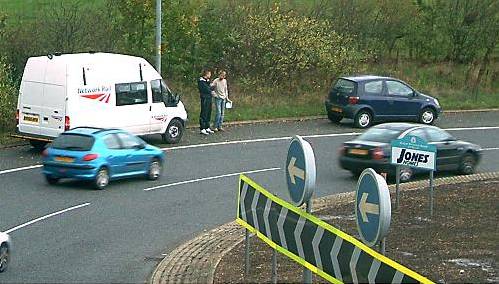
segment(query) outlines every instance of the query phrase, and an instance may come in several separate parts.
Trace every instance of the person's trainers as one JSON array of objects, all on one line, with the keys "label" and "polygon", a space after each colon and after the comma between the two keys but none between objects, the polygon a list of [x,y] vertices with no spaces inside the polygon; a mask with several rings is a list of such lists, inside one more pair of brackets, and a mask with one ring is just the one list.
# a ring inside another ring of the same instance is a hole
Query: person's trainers
[{"label": "person's trainers", "polygon": [[220,130],[218,128],[214,128],[213,130],[214,132],[218,132]]},{"label": "person's trainers", "polygon": [[208,133],[207,129],[202,129],[200,132],[200,134],[209,135],[209,131]]},{"label": "person's trainers", "polygon": [[218,127],[218,131],[223,132],[225,131],[225,129],[220,127],[219,129]]},{"label": "person's trainers", "polygon": [[210,133],[214,133],[214,131],[209,128],[208,129],[207,127],[206,132]]}]

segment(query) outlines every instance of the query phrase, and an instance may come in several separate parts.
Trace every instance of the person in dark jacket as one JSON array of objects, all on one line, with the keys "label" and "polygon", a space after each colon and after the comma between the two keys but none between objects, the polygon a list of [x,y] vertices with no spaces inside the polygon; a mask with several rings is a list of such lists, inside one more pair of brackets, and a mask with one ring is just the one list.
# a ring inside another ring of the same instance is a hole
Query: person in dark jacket
[{"label": "person in dark jacket", "polygon": [[202,75],[198,81],[198,87],[200,94],[200,98],[201,106],[199,123],[200,125],[200,133],[206,135],[214,133],[210,128],[210,124],[212,107],[212,91],[210,85],[211,71],[208,70],[204,70]]}]

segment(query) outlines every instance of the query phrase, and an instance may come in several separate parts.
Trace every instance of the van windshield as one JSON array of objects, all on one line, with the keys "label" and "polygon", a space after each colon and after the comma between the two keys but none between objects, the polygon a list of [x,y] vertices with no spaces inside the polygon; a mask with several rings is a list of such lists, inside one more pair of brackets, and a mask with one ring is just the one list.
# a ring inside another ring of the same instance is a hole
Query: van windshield
[{"label": "van windshield", "polygon": [[58,149],[78,151],[90,151],[94,143],[94,139],[92,136],[77,134],[62,134],[55,139],[52,143],[50,147],[53,148]]},{"label": "van windshield", "polygon": [[342,79],[340,78],[333,87],[333,90],[335,90],[341,93],[350,94],[353,92],[355,87],[355,83],[351,81],[344,79]]}]

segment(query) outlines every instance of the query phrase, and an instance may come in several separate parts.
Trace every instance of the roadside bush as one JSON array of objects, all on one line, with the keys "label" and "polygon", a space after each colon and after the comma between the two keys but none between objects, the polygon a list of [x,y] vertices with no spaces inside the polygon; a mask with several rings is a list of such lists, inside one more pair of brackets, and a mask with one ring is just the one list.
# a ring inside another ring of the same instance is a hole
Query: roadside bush
[{"label": "roadside bush", "polygon": [[5,62],[4,58],[0,58],[0,133],[8,132],[13,130],[15,126],[15,113],[17,101],[17,89],[14,81],[12,77],[12,67]]},{"label": "roadside bush", "polygon": [[309,83],[311,88],[322,85],[312,81],[331,78],[341,74],[352,72],[357,64],[362,58],[361,53],[354,49],[351,38],[337,34],[328,20],[298,14],[292,10],[282,11],[276,3],[269,11],[264,9],[260,10],[250,7],[240,7],[247,16],[234,30],[230,36],[236,41],[233,49],[227,52],[232,69],[242,75],[249,75],[259,86],[263,83],[269,86],[282,87],[288,91],[297,89],[295,84],[302,85]]}]

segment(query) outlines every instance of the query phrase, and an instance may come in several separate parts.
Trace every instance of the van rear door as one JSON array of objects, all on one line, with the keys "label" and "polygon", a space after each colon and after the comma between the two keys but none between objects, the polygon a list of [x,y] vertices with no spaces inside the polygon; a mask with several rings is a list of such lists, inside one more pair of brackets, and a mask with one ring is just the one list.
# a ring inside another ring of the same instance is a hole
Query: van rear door
[{"label": "van rear door", "polygon": [[64,131],[66,98],[66,64],[58,56],[54,56],[54,58],[48,62],[45,74],[45,82],[43,90],[43,103],[41,109],[41,124],[41,128],[40,132],[42,136],[57,137],[62,132]]},{"label": "van rear door", "polygon": [[44,102],[43,94],[46,66],[48,58],[46,57],[34,57],[28,59],[24,70],[19,93],[19,101],[18,105],[19,113],[19,119],[18,130],[23,134],[33,135],[35,136],[40,135],[41,115],[41,109]]}]

